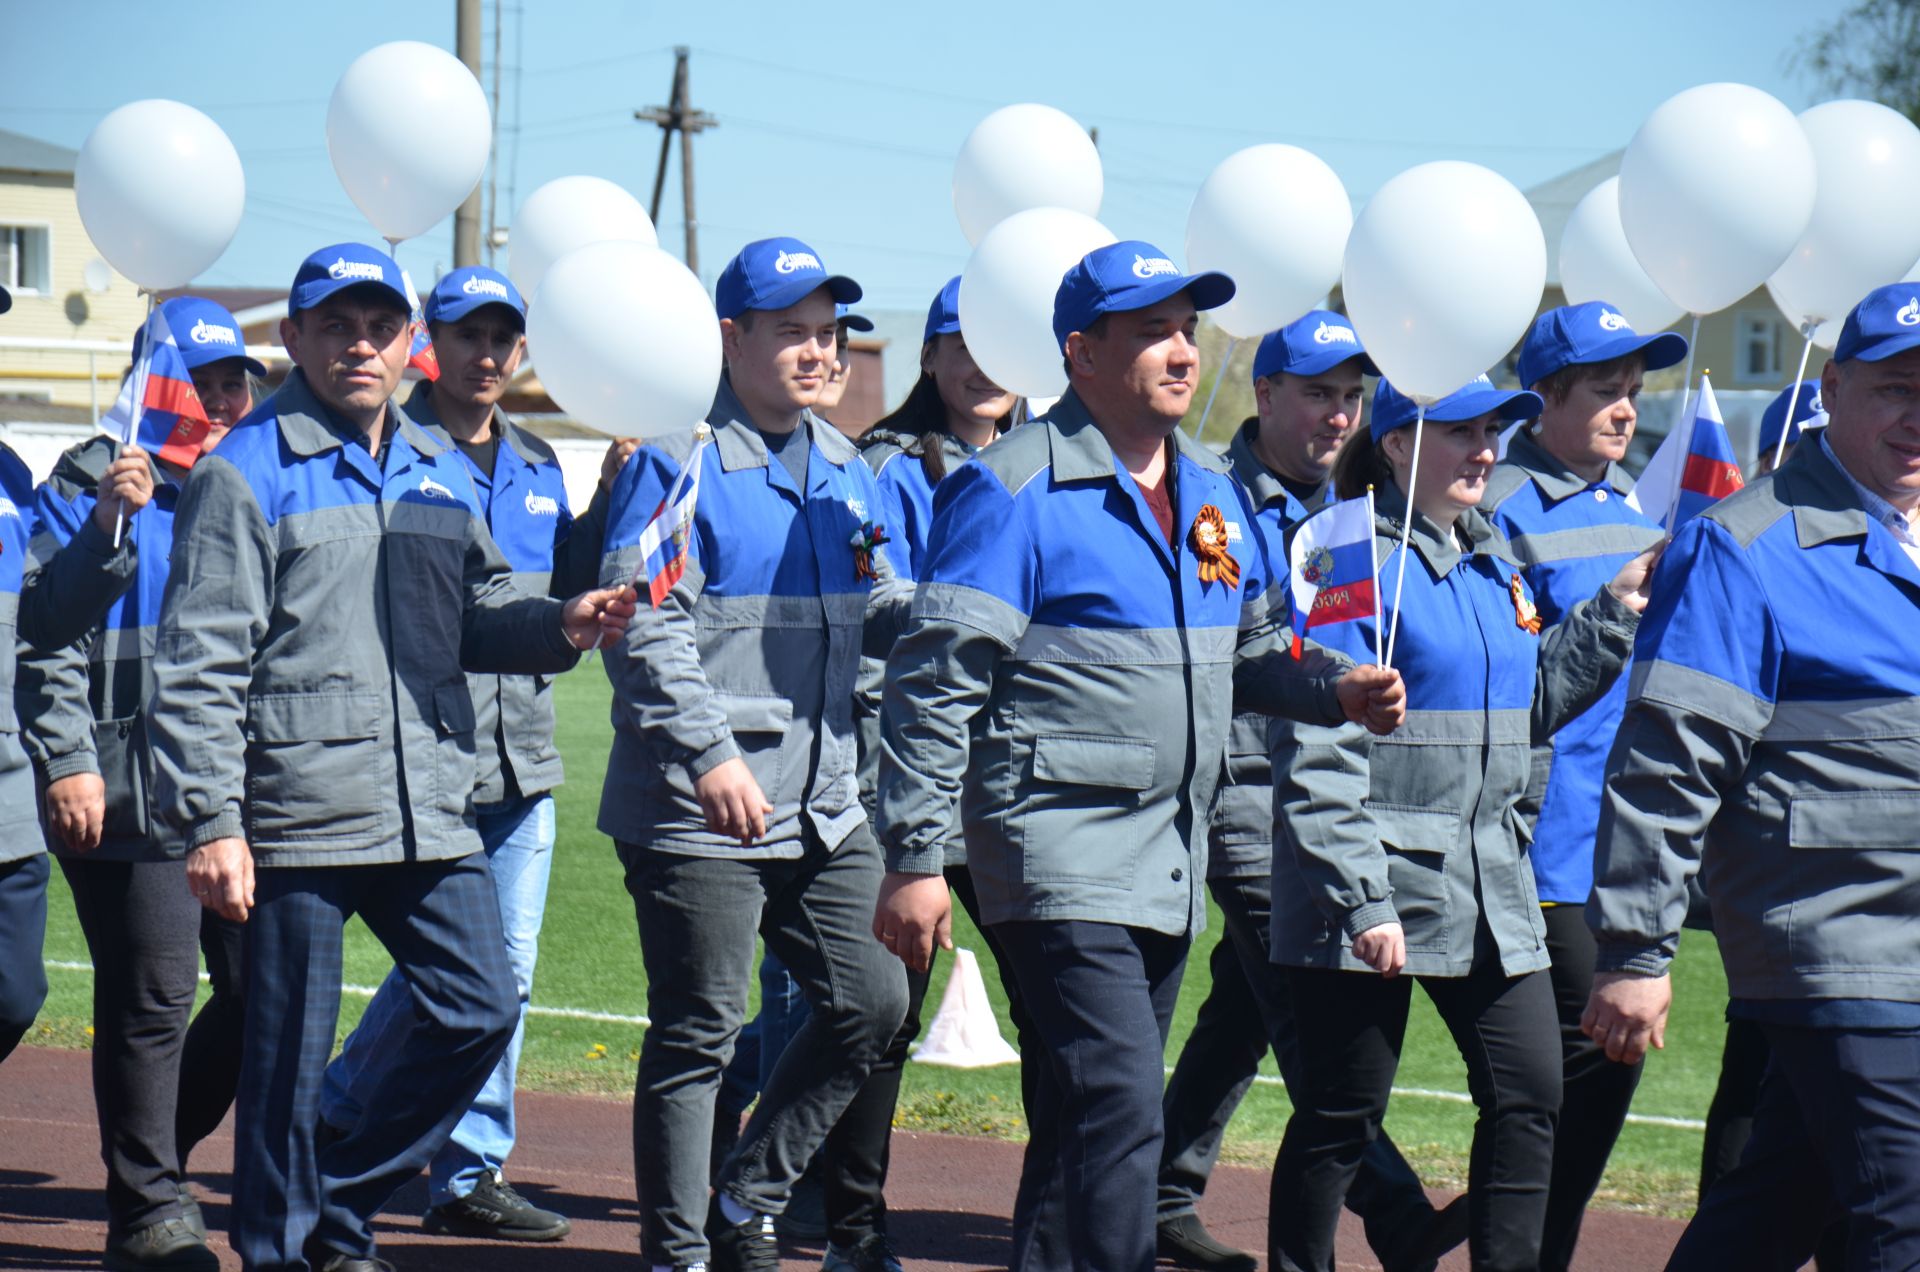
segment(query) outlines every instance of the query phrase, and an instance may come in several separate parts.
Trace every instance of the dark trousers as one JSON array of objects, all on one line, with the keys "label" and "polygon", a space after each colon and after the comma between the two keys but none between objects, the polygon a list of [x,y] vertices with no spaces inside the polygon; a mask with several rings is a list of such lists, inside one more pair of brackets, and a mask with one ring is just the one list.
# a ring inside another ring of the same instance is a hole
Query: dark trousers
[{"label": "dark trousers", "polygon": [[[1163,1221],[1194,1212],[1216,1162],[1226,1127],[1252,1083],[1269,1045],[1290,1090],[1300,1082],[1299,1046],[1284,972],[1269,961],[1270,876],[1213,879],[1208,885],[1225,919],[1225,928],[1210,957],[1211,986],[1167,1084],[1163,1102],[1165,1137],[1158,1184],[1158,1219]],[[1366,1148],[1345,1203],[1362,1218],[1371,1243],[1378,1251],[1403,1238],[1408,1226],[1430,1221],[1432,1209],[1417,1174],[1384,1132]]]},{"label": "dark trousers", "polygon": [[[806,854],[798,860],[748,860],[687,856],[622,843],[619,847],[635,909],[648,984],[649,1027],[642,1043],[633,1113],[636,1181],[640,1201],[643,1257],[652,1264],[684,1266],[705,1261],[709,1184],[749,1209],[774,1215],[784,1211],[791,1188],[898,1031],[908,1003],[903,966],[871,934],[882,870],[877,842],[863,825],[831,853],[809,835]],[[812,1014],[776,1064],[752,1116],[715,1177],[709,1173],[717,1088],[744,1019],[757,927],[768,948],[790,969],[811,1002]]]},{"label": "dark trousers", "polygon": [[1040,1043],[1018,981],[996,928],[982,923],[980,906],[970,871],[965,864],[947,866],[944,873],[954,896],[974,922],[993,959],[1008,1005],[1009,1016],[1015,1031],[1015,1047],[1023,1058],[1020,1075],[1023,1116],[1031,1123],[1042,1067],[1037,1063],[1024,1063],[1030,1046],[1038,1047]]},{"label": "dark trousers", "polygon": [[178,1163],[184,1177],[192,1150],[218,1127],[233,1104],[238,1087],[244,1040],[245,926],[203,908],[199,920],[199,944],[211,985],[211,994],[188,1026],[181,1054],[175,1132]]},{"label": "dark trousers", "polygon": [[[497,897],[483,853],[454,860],[395,864],[260,868],[256,877],[256,904],[246,925],[245,1049],[237,1099],[232,1242],[248,1270],[307,1268],[305,1250],[370,1257],[375,1244],[369,1221],[402,1185],[428,1164],[503,1054],[518,1017],[518,1003],[501,927]],[[386,1080],[367,1095],[357,1124],[316,1152],[321,1083],[337,1030],[344,923],[357,913],[407,978],[416,1027],[391,1058]]]},{"label": "dark trousers", "polygon": [[[1556,1120],[1561,1101],[1561,1058],[1551,986],[1545,971],[1508,979],[1488,952],[1464,978],[1421,977],[1419,982],[1447,1025],[1467,1065],[1469,1089],[1478,1111],[1469,1165],[1469,1247],[1473,1268],[1496,1272],[1537,1268],[1547,1203]],[[1303,1082],[1274,1167],[1270,1214],[1270,1266],[1290,1272],[1325,1272],[1333,1267],[1334,1240],[1340,1207],[1366,1148],[1378,1135],[1404,1039],[1413,979],[1339,970],[1291,968],[1287,970],[1301,1050]]]},{"label": "dark trousers", "polygon": [[92,1075],[103,1162],[107,1169],[106,1200],[111,1230],[122,1233],[178,1216],[180,1178],[176,1118],[182,1071],[182,1046],[197,987],[201,904],[188,891],[184,859],[144,863],[60,856],[94,967]]},{"label": "dark trousers", "polygon": [[847,1248],[870,1234],[886,1230],[885,1185],[889,1168],[891,1131],[909,1047],[920,1031],[922,1008],[931,973],[906,972],[908,994],[906,1015],[903,1023],[829,1133],[822,1150],[824,1209],[829,1223],[829,1240]]},{"label": "dark trousers", "polygon": [[10,1055],[37,1016],[47,994],[43,954],[46,913],[46,887],[50,869],[44,852],[0,864],[0,1062]]},{"label": "dark trousers", "polygon": [[[1798,1269],[1818,1252],[1821,1266],[1880,1271],[1920,1267],[1920,1032],[1801,1028],[1768,1024],[1759,1026],[1770,1052],[1749,1139],[1735,1167],[1714,1181],[1669,1261],[1669,1269]],[[1837,1224],[1844,1229],[1844,1240],[1830,1230]]]},{"label": "dark trousers", "polygon": [[1027,1107],[1030,1135],[1015,1203],[1013,1270],[1070,1268],[1117,1272],[1141,1272],[1154,1266],[1156,1241],[1153,1199],[1163,1137],[1160,1112],[1164,1049],[1190,940],[1110,923],[1077,921],[1017,921],[994,925],[1032,1016],[1039,1051],[1026,1051],[1022,1068],[1034,1072],[1034,1093]]},{"label": "dark trousers", "polygon": [[1556,1136],[1540,1265],[1544,1272],[1564,1272],[1571,1264],[1585,1210],[1597,1188],[1623,1125],[1644,1066],[1623,1064],[1607,1059],[1604,1048],[1583,1034],[1579,1025],[1592,989],[1597,948],[1581,905],[1543,906],[1547,946],[1552,962],[1549,973],[1559,1020],[1563,1068],[1563,1096]]}]

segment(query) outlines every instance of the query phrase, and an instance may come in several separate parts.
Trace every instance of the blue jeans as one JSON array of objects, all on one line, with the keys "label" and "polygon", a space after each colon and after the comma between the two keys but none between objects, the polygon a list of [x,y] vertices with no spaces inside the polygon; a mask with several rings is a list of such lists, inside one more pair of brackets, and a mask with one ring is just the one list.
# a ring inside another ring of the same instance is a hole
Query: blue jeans
[{"label": "blue jeans", "polygon": [[[430,1205],[439,1206],[473,1191],[488,1173],[501,1170],[516,1140],[514,1092],[555,840],[555,806],[550,794],[540,794],[478,809],[477,822],[497,893],[503,932],[519,1005],[519,1015],[508,1048],[429,1169]],[[322,1102],[323,1119],[338,1128],[351,1128],[359,1119],[366,1094],[384,1079],[387,1062],[413,1025],[413,1007],[406,984],[397,969],[386,978],[341,1052],[326,1070]]]}]

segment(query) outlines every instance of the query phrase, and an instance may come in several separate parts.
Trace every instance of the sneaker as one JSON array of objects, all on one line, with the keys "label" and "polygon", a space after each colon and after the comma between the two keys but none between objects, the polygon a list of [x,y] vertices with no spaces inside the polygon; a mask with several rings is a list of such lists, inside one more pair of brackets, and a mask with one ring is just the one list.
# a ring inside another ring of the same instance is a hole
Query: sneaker
[{"label": "sneaker", "polygon": [[1161,1221],[1157,1227],[1157,1250],[1160,1257],[1169,1260],[1177,1267],[1203,1272],[1255,1272],[1257,1261],[1252,1255],[1225,1245],[1214,1238],[1207,1230],[1197,1214],[1191,1212]]},{"label": "sneaker", "polygon": [[717,1198],[711,1209],[707,1229],[710,1248],[709,1272],[778,1272],[780,1265],[778,1242],[773,1215],[753,1214],[740,1224],[732,1224],[721,1214]]},{"label": "sneaker", "polygon": [[219,1259],[191,1229],[185,1219],[177,1217],[142,1226],[118,1237],[110,1236],[104,1252],[103,1263],[106,1268],[126,1272],[149,1269],[163,1269],[169,1272],[218,1272]]},{"label": "sneaker", "polygon": [[182,1218],[190,1230],[204,1243],[208,1235],[199,1201],[189,1186],[183,1181],[178,1184],[178,1195]]},{"label": "sneaker", "polygon": [[484,1174],[479,1184],[468,1194],[431,1208],[423,1218],[424,1231],[503,1240],[540,1242],[557,1241],[570,1234],[570,1222],[558,1213],[537,1208],[520,1195],[497,1170]]},{"label": "sneaker", "polygon": [[780,1237],[796,1243],[815,1243],[825,1241],[829,1234],[829,1227],[825,1211],[824,1185],[819,1165],[820,1159],[816,1157],[792,1188],[786,1208],[775,1220],[776,1230]]},{"label": "sneaker", "polygon": [[827,1247],[822,1266],[822,1272],[903,1272],[902,1264],[892,1249],[885,1233],[875,1232],[849,1247],[830,1243]]}]

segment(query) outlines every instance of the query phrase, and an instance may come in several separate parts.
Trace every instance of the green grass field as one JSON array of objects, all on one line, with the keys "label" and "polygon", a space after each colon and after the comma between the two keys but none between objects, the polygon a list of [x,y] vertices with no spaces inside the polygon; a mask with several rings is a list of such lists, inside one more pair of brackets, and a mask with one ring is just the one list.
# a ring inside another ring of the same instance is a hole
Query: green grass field
[{"label": "green grass field", "polygon": [[[646,989],[632,909],[611,844],[594,826],[610,735],[607,680],[597,662],[557,681],[561,747],[571,779],[558,796],[558,847],[534,993],[535,1005],[634,1017],[646,1014]],[[1635,1101],[1636,1116],[1703,1119],[1717,1073],[1723,1032],[1724,978],[1711,937],[1691,932],[1676,971],[1676,1003],[1665,1052],[1653,1055]],[[630,1093],[641,1026],[536,1014],[529,1022],[520,1079],[527,1087],[618,1095]],[[898,1124],[923,1129],[1019,1137],[1024,1134],[1015,1067],[968,1071],[909,1065]],[[1615,1152],[1600,1203],[1681,1215],[1691,1212],[1702,1136],[1695,1128],[1629,1124]],[[1393,1101],[1387,1128],[1432,1183],[1463,1187],[1473,1116],[1472,1106],[1439,1096],[1408,1093]],[[1465,1071],[1450,1039],[1422,995],[1418,994],[1397,1085],[1409,1091],[1465,1093]],[[1251,1163],[1269,1160],[1283,1133],[1290,1105],[1278,1083],[1256,1085],[1230,1129],[1226,1156]],[[31,1039],[48,1045],[86,1046],[91,982],[88,972],[50,968],[51,995]],[[88,954],[58,870],[54,872],[45,957],[56,962],[86,963]],[[1207,955],[1221,928],[1216,920],[1190,958],[1167,1056],[1176,1056],[1207,989]],[[347,936],[345,978],[349,985],[376,986],[390,964],[381,948],[356,921]],[[977,950],[1007,1038],[1014,1038],[990,956],[964,913],[955,912],[955,943]],[[357,1019],[366,999],[350,994],[343,1001],[341,1037]],[[928,1000],[929,1020],[944,988],[949,959],[938,966]]]}]

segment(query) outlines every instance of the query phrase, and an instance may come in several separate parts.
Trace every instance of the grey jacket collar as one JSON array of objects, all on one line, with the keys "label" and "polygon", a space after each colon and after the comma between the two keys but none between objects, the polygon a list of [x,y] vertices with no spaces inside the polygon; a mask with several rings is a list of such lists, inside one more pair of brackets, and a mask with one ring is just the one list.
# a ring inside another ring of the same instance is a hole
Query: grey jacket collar
[{"label": "grey jacket collar", "polygon": [[1252,495],[1256,508],[1264,508],[1274,503],[1300,503],[1304,511],[1313,511],[1326,503],[1330,483],[1322,483],[1317,497],[1309,504],[1300,501],[1274,474],[1254,450],[1253,443],[1258,431],[1258,417],[1249,417],[1235,433],[1229,444],[1226,454],[1233,470]]},{"label": "grey jacket collar", "polygon": [[1853,482],[1829,453],[1821,437],[1815,445],[1799,445],[1773,477],[1776,497],[1793,509],[1797,541],[1803,549],[1842,539],[1867,537],[1871,522]]},{"label": "grey jacket collar", "polygon": [[[455,445],[450,432],[442,421],[433,403],[432,382],[421,380],[408,397],[405,406],[406,413],[424,430],[445,446]],[[496,405],[491,416],[494,435],[504,440],[528,466],[537,466],[547,458],[532,446],[529,434]]]},{"label": "grey jacket collar", "polygon": [[[1050,453],[1054,477],[1059,480],[1113,479],[1117,477],[1117,459],[1111,445],[1075,392],[1071,388],[1042,419],[1049,429]],[[1173,433],[1177,454],[1210,471],[1223,474],[1232,471],[1228,461],[1188,437],[1176,427]]]},{"label": "grey jacket collar", "polygon": [[[1512,437],[1505,460],[1523,470],[1549,500],[1557,502],[1588,490],[1592,483],[1581,477],[1537,441],[1530,426],[1524,426]],[[1632,492],[1635,483],[1621,466],[1610,461],[1602,481],[1622,497]]]},{"label": "grey jacket collar", "polygon": [[[358,442],[361,434],[347,432],[352,426],[341,420],[314,395],[302,371],[296,367],[273,396],[276,421],[283,439],[295,454],[311,457]],[[410,418],[397,400],[389,399],[387,405],[392,434],[401,436],[422,456],[436,456],[448,448],[431,436]]]},{"label": "grey jacket collar", "polygon": [[[1503,535],[1478,509],[1468,509],[1456,524],[1457,531],[1466,537],[1469,547],[1466,552],[1460,548],[1458,535],[1439,526],[1423,513],[1414,513],[1409,541],[1410,550],[1418,554],[1437,578],[1442,578],[1466,556],[1485,556],[1507,568],[1518,569],[1519,565]],[[1376,532],[1398,540],[1407,511],[1406,499],[1396,484],[1390,482],[1374,492]],[[1376,555],[1382,555],[1377,541]]]},{"label": "grey jacket collar", "polygon": [[[732,388],[729,380],[723,376],[707,419],[714,430],[715,448],[725,471],[768,466],[769,456],[760,434]],[[802,425],[808,429],[810,442],[820,457],[841,468],[859,454],[853,444],[835,428],[809,410],[804,413]]]}]

